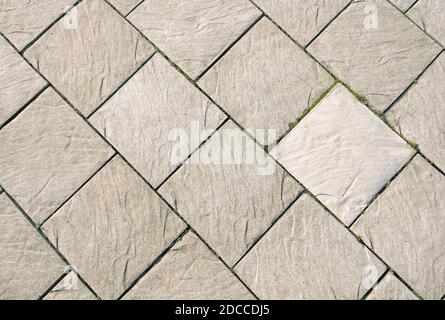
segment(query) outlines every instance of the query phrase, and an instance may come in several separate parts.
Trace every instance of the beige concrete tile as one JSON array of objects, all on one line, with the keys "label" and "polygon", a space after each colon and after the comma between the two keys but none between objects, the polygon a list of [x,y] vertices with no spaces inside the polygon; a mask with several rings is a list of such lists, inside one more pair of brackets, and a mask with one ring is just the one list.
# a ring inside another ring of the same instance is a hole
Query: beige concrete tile
[{"label": "beige concrete tile", "polygon": [[81,282],[75,272],[71,271],[42,299],[45,300],[97,300],[93,293]]},{"label": "beige concrete tile", "polygon": [[14,198],[32,219],[38,224],[42,222],[50,215],[96,171],[112,156],[113,151],[52,89],[48,89],[35,100],[16,118],[0,131],[0,183]]},{"label": "beige concrete tile", "polygon": [[85,0],[78,5],[72,17],[68,16],[60,21],[49,31],[25,52],[25,55],[36,68],[84,115],[88,115],[128,78],[153,53],[153,49],[149,43],[114,10],[105,1],[91,0]]},{"label": "beige concrete tile", "polygon": [[445,47],[445,2],[442,0],[420,0],[409,10],[408,15],[413,21],[425,31],[436,39]]},{"label": "beige concrete tile", "polygon": [[[91,122],[150,183],[156,187],[203,141],[207,138],[226,117],[212,102],[177,71],[160,55],[156,55],[97,112],[91,117]],[[180,133],[187,133],[187,141],[183,142],[185,151],[182,155],[172,154],[175,150],[176,133],[180,137]],[[194,142],[190,132],[194,126],[201,133]]]},{"label": "beige concrete tile", "polygon": [[374,254],[361,244],[337,221],[313,199],[306,194],[299,199],[245,257],[235,269],[239,276],[254,293],[261,299],[359,299],[374,285],[385,270],[385,266]]},{"label": "beige concrete tile", "polygon": [[0,249],[1,253],[0,258],[0,300],[30,300],[38,299],[58,278],[63,272],[65,265],[61,259],[45,241],[8,198],[5,194],[0,194]]},{"label": "beige concrete tile", "polygon": [[391,2],[401,10],[405,12],[407,10],[417,1],[415,0],[390,0],[390,2]]},{"label": "beige concrete tile", "polygon": [[190,232],[185,235],[183,239],[177,243],[172,248],[136,285],[124,298],[128,300],[224,300],[250,300],[254,298],[252,294],[245,287],[229,270],[193,233]]},{"label": "beige concrete tile", "polygon": [[417,292],[425,299],[440,299],[445,292],[445,236],[445,201],[443,197],[445,193],[445,178],[420,156],[416,156],[400,175],[395,179],[384,193],[380,195],[353,226],[353,231],[361,236],[363,240],[403,278]]},{"label": "beige concrete tile", "polygon": [[118,10],[124,15],[126,15],[133,9],[141,2],[144,0],[110,0],[109,2]]},{"label": "beige concrete tile", "polygon": [[[302,114],[304,109],[310,107],[334,81],[328,73],[289,39],[275,26],[267,19],[263,18],[199,81],[199,85],[223,108],[239,123],[262,144],[272,144],[289,129],[289,124],[296,120]],[[275,134],[256,134],[258,129],[263,130],[273,130]]]},{"label": "beige concrete tile", "polygon": [[65,256],[97,294],[103,299],[114,299],[119,297],[124,291],[162,252],[184,229],[184,225],[179,219],[169,208],[118,155],[100,171],[93,179],[72,198],[52,217],[43,225],[42,229],[53,243]]},{"label": "beige concrete tile", "polygon": [[366,299],[369,300],[418,300],[415,294],[410,291],[401,281],[390,272],[389,272],[373,290]]},{"label": "beige concrete tile", "polygon": [[186,2],[179,0],[151,0],[143,3],[133,12],[129,16],[130,21],[185,71],[190,77],[195,78],[234,41],[260,16],[261,12],[247,0],[191,0]]}]

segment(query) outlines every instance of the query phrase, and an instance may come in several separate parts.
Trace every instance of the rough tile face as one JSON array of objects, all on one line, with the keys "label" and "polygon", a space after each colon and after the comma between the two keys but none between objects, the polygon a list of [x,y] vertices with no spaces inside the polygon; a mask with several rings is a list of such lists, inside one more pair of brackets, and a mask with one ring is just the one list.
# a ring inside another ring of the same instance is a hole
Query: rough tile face
[{"label": "rough tile face", "polygon": [[254,298],[244,286],[202,242],[193,234],[189,232],[163,257],[161,261],[150,270],[125,297],[125,299],[132,300],[141,299],[148,300],[227,300],[231,299],[238,300],[249,300]]},{"label": "rough tile face", "polygon": [[[309,107],[334,81],[326,71],[306,54],[267,19],[264,18],[223,57],[204,77],[198,84],[239,123],[263,144],[272,144],[289,129],[289,125],[302,114],[304,109]],[[257,135],[256,129],[274,130],[277,136]]]},{"label": "rough tile face", "polygon": [[2,101],[0,107],[0,126],[6,121],[44,87],[45,82],[15,51],[7,42],[5,39],[0,36],[0,95]]},{"label": "rough tile face", "polygon": [[42,299],[45,300],[97,300],[93,293],[80,281],[75,273],[71,271]]},{"label": "rough tile face", "polygon": [[184,228],[183,224],[167,206],[120,157],[116,157],[54,215],[44,224],[42,229],[54,244],[78,271],[102,299],[116,299],[180,233]]},{"label": "rough tile face", "polygon": [[191,138],[186,145],[188,151],[176,159],[177,154],[173,155],[175,144],[171,141],[173,130],[183,130],[189,134],[193,125],[199,125],[199,132],[206,130],[213,132],[226,116],[204,95],[192,85],[161,56],[157,55],[146,65],[97,112],[91,118],[92,123],[152,185],[157,186],[177,167],[179,161],[183,161],[208,135],[198,137],[199,140],[195,142],[196,146],[192,146]]},{"label": "rough tile face", "polygon": [[261,12],[247,0],[192,0],[188,1],[176,0],[150,0],[143,3],[133,12],[129,16],[130,21],[184,70],[190,77],[195,78],[234,41],[260,16]]},{"label": "rough tile face", "polygon": [[262,9],[300,44],[305,45],[311,41],[350,1],[351,0],[307,0],[303,1],[287,0],[255,0],[255,3]]},{"label": "rough tile face", "polygon": [[227,149],[227,138],[232,134],[237,137],[244,140],[242,150],[246,153],[253,149],[253,142],[231,122],[223,126],[217,134],[204,144],[199,153],[195,153],[158,191],[166,198],[190,224],[229,265],[233,265],[252,244],[257,237],[261,235],[295,198],[300,192],[301,188],[296,181],[287,174],[279,167],[257,146],[257,153],[264,157],[261,161],[262,168],[272,169],[263,175],[259,173],[260,161],[250,164],[244,162],[228,161],[206,162],[205,155],[218,152],[217,148],[221,146],[224,157],[237,150]]},{"label": "rough tile face", "polygon": [[424,30],[436,39],[443,45],[445,45],[445,1],[441,0],[419,0],[413,8],[409,10],[408,16],[418,25]]},{"label": "rough tile face", "polygon": [[422,76],[419,80],[386,115],[389,122],[399,133],[408,139],[419,144],[420,150],[432,161],[443,170],[445,170],[445,54],[442,54]]},{"label": "rough tile face", "polygon": [[0,296],[0,300],[20,299],[38,299],[57,279],[64,270],[64,263],[25,218],[22,214],[7,197],[4,193],[0,197]]},{"label": "rough tile face", "polygon": [[4,0],[0,2],[0,29],[17,48],[21,50],[31,41],[47,28],[54,21],[60,16],[76,2],[75,0]]},{"label": "rough tile face", "polygon": [[85,181],[111,157],[113,151],[52,89],[47,89],[15,119],[0,131],[0,182],[34,221],[37,225],[42,222],[52,213]]},{"label": "rough tile face", "polygon": [[367,292],[385,270],[383,263],[362,245],[313,199],[308,195],[303,195],[258,243],[236,267],[235,271],[251,290],[261,299],[359,299]]},{"label": "rough tile face", "polygon": [[127,15],[133,8],[141,2],[144,0],[111,0],[109,1],[113,6],[117,7],[115,8],[120,11],[123,15]]},{"label": "rough tile face", "polygon": [[401,10],[405,12],[407,10],[417,1],[415,0],[389,0]]},{"label": "rough tile face", "polygon": [[414,153],[414,150],[353,96],[344,86],[338,84],[327,97],[293,129],[272,152],[273,156],[299,181],[305,186],[342,221],[349,226],[379,190],[398,172]]},{"label": "rough tile face", "polygon": [[366,299],[369,300],[418,300],[418,298],[396,277],[391,273],[388,273],[374,289]]},{"label": "rough tile face", "polygon": [[425,299],[440,299],[445,292],[445,200],[443,196],[445,192],[445,178],[420,156],[416,156],[413,160],[391,184],[387,190],[371,205],[353,227],[354,232],[359,234],[365,242],[401,276],[417,292]]},{"label": "rough tile face", "polygon": [[351,85],[353,89],[366,96],[372,105],[383,112],[417,77],[442,49],[437,44],[414,25],[387,1],[375,0],[367,1],[355,1],[308,47],[308,51],[314,55],[317,59],[343,81]]},{"label": "rough tile face", "polygon": [[24,54],[36,68],[79,110],[86,116],[101,103],[145,61],[153,51],[151,45],[117,13],[104,1],[86,0],[76,7],[76,23],[68,24],[69,16],[60,21],[28,50]]}]

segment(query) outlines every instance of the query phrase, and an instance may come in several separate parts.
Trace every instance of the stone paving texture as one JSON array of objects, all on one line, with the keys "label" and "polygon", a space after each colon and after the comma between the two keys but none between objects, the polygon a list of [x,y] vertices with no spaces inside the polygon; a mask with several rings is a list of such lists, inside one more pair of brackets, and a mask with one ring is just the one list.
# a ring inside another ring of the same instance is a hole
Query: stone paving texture
[{"label": "stone paving texture", "polygon": [[339,299],[408,300],[445,298],[445,38],[445,0],[193,0],[189,1],[171,0],[0,0],[0,299],[85,300],[132,299]]}]

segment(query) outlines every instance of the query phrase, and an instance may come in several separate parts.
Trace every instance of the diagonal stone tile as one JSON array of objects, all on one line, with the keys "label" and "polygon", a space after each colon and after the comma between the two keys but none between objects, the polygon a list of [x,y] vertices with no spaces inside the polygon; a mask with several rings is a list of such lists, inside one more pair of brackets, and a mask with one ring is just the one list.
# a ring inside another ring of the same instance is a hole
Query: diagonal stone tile
[{"label": "diagonal stone tile", "polygon": [[2,300],[18,300],[38,299],[57,279],[64,270],[65,265],[60,258],[37,232],[8,198],[5,194],[0,194],[0,298]]},{"label": "diagonal stone tile", "polygon": [[445,170],[445,54],[442,54],[422,76],[416,84],[387,112],[386,117],[395,130],[408,139],[414,141],[419,144],[420,150],[432,161],[443,170]]},{"label": "diagonal stone tile", "polygon": [[413,289],[426,299],[440,299],[445,292],[445,237],[445,201],[443,197],[445,193],[445,178],[420,156],[416,156],[400,175],[395,179],[384,193],[380,195],[353,226],[353,231],[361,236],[366,243],[383,259],[406,281],[411,285]]},{"label": "diagonal stone tile", "polygon": [[59,21],[55,26],[26,51],[25,55],[30,61],[82,114],[87,115],[101,103],[129,77],[153,52],[151,45],[132,27],[104,1],[86,0],[78,5],[72,15]]},{"label": "diagonal stone tile", "polygon": [[390,272],[389,272],[373,290],[370,294],[366,299],[369,300],[418,300],[415,294],[414,294],[396,277]]},{"label": "diagonal stone tile", "polygon": [[387,1],[375,0],[355,1],[308,47],[308,51],[314,55],[318,60],[342,80],[349,84],[361,94],[365,95],[371,104],[381,111],[386,110],[393,101],[405,90],[439,53],[441,48]]},{"label": "diagonal stone tile", "polygon": [[424,30],[440,42],[444,47],[445,43],[445,2],[442,0],[420,0],[409,10],[408,15],[418,25]]},{"label": "diagonal stone tile", "polygon": [[293,176],[305,186],[342,221],[349,226],[369,202],[381,189],[403,166],[414,154],[414,150],[353,96],[343,85],[337,85],[321,102],[315,109],[311,112],[273,149],[272,154]]},{"label": "diagonal stone tile", "polygon": [[[300,193],[301,189],[297,182],[286,173],[260,148],[232,122],[228,122],[200,148],[200,152],[194,154],[159,190],[164,197],[179,213],[209,244],[229,265],[235,264],[253,243]],[[255,156],[252,162],[250,156]]]},{"label": "diagonal stone tile", "polygon": [[[262,144],[272,144],[289,129],[289,124],[299,117],[334,81],[326,71],[306,54],[267,19],[262,19],[199,81],[199,85],[238,122]],[[277,135],[259,135],[255,133],[258,129],[273,130]]]},{"label": "diagonal stone tile", "polygon": [[401,10],[404,12],[410,8],[416,1],[417,0],[390,0],[390,2],[391,2]]},{"label": "diagonal stone tile", "polygon": [[73,265],[101,298],[106,299],[116,299],[184,229],[184,225],[169,208],[119,156],[108,164],[52,217],[43,225],[42,229],[53,243]]},{"label": "diagonal stone tile", "polygon": [[255,298],[244,286],[202,242],[193,234],[189,232],[185,235],[183,239],[177,243],[172,248],[136,285],[123,299],[130,300],[231,300],[250,300]]},{"label": "diagonal stone tile", "polygon": [[277,23],[296,40],[299,44],[304,45],[308,44],[330,21],[334,19],[339,12],[341,12],[351,0],[337,0],[333,1],[319,0],[307,0],[303,1],[285,0],[255,0],[256,4]]},{"label": "diagonal stone tile", "polygon": [[374,254],[361,244],[309,195],[304,194],[258,243],[234,269],[248,287],[261,299],[359,299],[374,285],[380,276],[385,270],[385,266]]},{"label": "diagonal stone tile", "polygon": [[[160,55],[156,55],[96,113],[90,118],[92,123],[152,185],[157,186],[177,167],[178,163],[183,161],[226,117],[213,103],[178,72]],[[188,151],[178,155],[174,154],[176,145],[172,139],[176,131],[180,133],[186,133],[190,137],[191,126],[197,126],[196,130],[203,133],[196,137],[198,141],[189,140],[183,144]]]},{"label": "diagonal stone tile", "polygon": [[109,0],[110,3],[118,10],[124,15],[126,15],[133,9],[141,2],[144,0]]},{"label": "diagonal stone tile", "polygon": [[93,293],[81,282],[76,274],[71,270],[42,300],[97,300]]},{"label": "diagonal stone tile", "polygon": [[0,183],[9,192],[32,219],[38,224],[42,222],[60,206],[78,188],[112,156],[113,150],[51,89],[47,89],[16,118],[0,131]]},{"label": "diagonal stone tile", "polygon": [[20,50],[21,50],[49,26],[76,2],[75,0],[4,0],[0,2],[0,29],[5,36]]},{"label": "diagonal stone tile", "polygon": [[129,15],[129,20],[184,70],[190,77],[195,78],[250,26],[254,23],[261,13],[254,5],[247,0],[191,0],[186,2],[179,0],[156,0],[144,2]]},{"label": "diagonal stone tile", "polygon": [[2,101],[0,108],[0,126],[4,123],[22,107],[45,86],[45,81],[22,59],[8,43],[5,39],[0,36],[0,93]]}]

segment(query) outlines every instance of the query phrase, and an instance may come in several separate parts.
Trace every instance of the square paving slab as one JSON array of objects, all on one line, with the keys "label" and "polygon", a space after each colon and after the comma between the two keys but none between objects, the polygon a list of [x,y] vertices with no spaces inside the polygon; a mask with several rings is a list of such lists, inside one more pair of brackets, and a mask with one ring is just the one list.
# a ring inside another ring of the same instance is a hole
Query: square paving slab
[{"label": "square paving slab", "polygon": [[415,23],[438,41],[444,46],[445,44],[445,1],[441,0],[420,0],[409,10],[408,15]]},{"label": "square paving slab", "polygon": [[57,23],[25,53],[26,58],[84,115],[88,115],[128,78],[153,53],[153,47],[129,23],[122,19],[116,11],[104,1],[92,0],[84,0],[74,9],[75,19],[73,23],[68,16]]},{"label": "square paving slab", "polygon": [[441,49],[436,43],[410,21],[387,1],[377,0],[355,1],[307,48],[309,52],[314,55],[317,59],[343,81],[347,83],[355,90],[366,97],[373,106],[379,110],[384,111],[419,75],[437,55]]},{"label": "square paving slab", "polygon": [[445,177],[436,170],[420,156],[416,156],[403,172],[398,176],[384,193],[377,199],[373,203],[353,226],[353,231],[361,236],[364,242],[392,267],[411,287],[423,297],[429,299],[439,299],[445,294],[445,280],[444,276],[445,266],[445,200],[443,196],[445,192]]},{"label": "square paving slab", "polygon": [[403,166],[414,154],[414,150],[398,136],[364,105],[359,102],[343,85],[337,85],[290,133],[272,152],[273,156],[299,181],[306,187],[343,222],[349,226],[369,202],[379,191]]},{"label": "square paving slab", "polygon": [[187,1],[177,0],[151,0],[143,3],[133,12],[129,16],[129,20],[185,71],[191,78],[195,78],[230,45],[258,19],[261,13],[254,5],[247,0],[191,0]]}]

